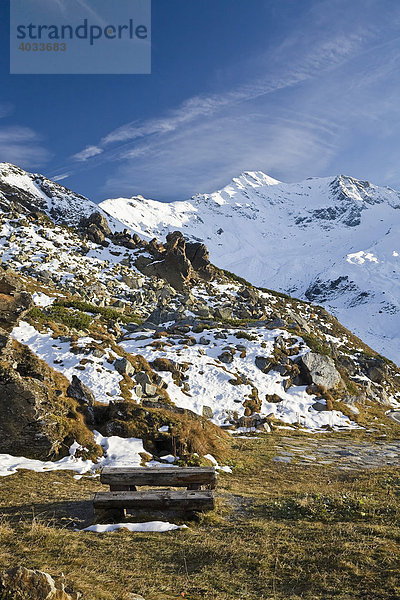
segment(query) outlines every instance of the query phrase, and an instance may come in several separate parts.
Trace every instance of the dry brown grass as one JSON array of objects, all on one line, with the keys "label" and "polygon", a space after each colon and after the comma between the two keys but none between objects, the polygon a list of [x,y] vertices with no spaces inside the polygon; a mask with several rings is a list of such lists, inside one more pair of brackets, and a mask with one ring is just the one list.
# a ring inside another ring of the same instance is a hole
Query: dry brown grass
[{"label": "dry brown grass", "polygon": [[77,482],[70,473],[20,473],[0,480],[3,515],[0,525],[0,569],[19,564],[45,570],[56,576],[64,572],[74,588],[82,591],[88,600],[122,600],[127,591],[139,592],[148,600],[164,600],[183,597],[194,600],[264,599],[269,600],[394,600],[400,597],[399,556],[400,477],[395,469],[346,473],[330,468],[287,465],[272,462],[274,439],[273,435],[257,440],[235,440],[233,449],[235,466],[233,475],[221,474],[218,488],[217,509],[205,516],[185,530],[163,534],[134,534],[124,531],[108,534],[80,533],[73,530],[73,522],[80,526],[91,518],[91,495],[101,487],[97,479],[84,478]]}]

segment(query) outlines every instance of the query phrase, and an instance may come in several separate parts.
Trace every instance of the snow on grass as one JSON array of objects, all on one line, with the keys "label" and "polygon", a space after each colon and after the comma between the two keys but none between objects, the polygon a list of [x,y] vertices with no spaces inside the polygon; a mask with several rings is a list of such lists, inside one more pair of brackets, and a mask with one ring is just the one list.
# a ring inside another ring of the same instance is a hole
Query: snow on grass
[{"label": "snow on grass", "polygon": [[[106,354],[101,357],[96,357],[92,354],[88,357],[88,354],[77,354],[70,351],[70,342],[64,342],[52,337],[50,333],[40,333],[32,326],[22,320],[19,325],[13,329],[12,336],[20,342],[27,345],[38,357],[46,362],[51,367],[60,372],[71,381],[73,375],[78,376],[81,381],[91,389],[97,401],[104,403],[109,403],[110,399],[123,401],[119,384],[123,378],[115,369],[114,365],[107,360],[106,356],[115,354],[109,349],[105,348]],[[83,345],[94,341],[91,337],[79,339],[79,345]],[[91,359],[84,364],[84,369],[77,369],[82,358]]]},{"label": "snow on grass", "polygon": [[132,532],[165,532],[187,528],[187,525],[176,525],[168,522],[158,521],[149,521],[151,522],[135,523],[102,524],[93,525],[78,531],[84,531],[100,533],[111,532],[121,529],[126,529]]},{"label": "snow on grass", "polygon": [[0,454],[0,476],[5,476],[14,474],[21,469],[25,469],[40,472],[63,470],[75,471],[79,475],[89,472],[93,473],[101,467],[106,466],[124,466],[137,467],[141,466],[142,457],[139,454],[145,452],[142,440],[137,438],[122,438],[118,436],[105,437],[95,430],[94,435],[94,439],[96,443],[102,446],[104,454],[97,463],[77,457],[76,452],[82,448],[76,441],[70,446],[69,455],[57,461],[43,461],[25,458],[26,457],[15,457],[8,454]]},{"label": "snow on grass", "polygon": [[139,453],[145,453],[142,440],[137,438],[122,438],[118,436],[113,436],[107,437],[103,436],[95,430],[94,437],[96,443],[102,446],[105,456],[100,459],[101,466],[124,466],[137,467],[141,466],[142,459]]},{"label": "snow on grass", "polygon": [[[163,357],[180,364],[185,363],[189,366],[185,373],[189,391],[185,391],[174,382],[170,372],[161,372],[162,377],[167,383],[169,396],[178,407],[185,408],[202,415],[204,407],[210,407],[213,413],[213,422],[218,425],[228,424],[234,412],[239,417],[244,416],[245,408],[243,404],[252,392],[252,385],[257,388],[261,404],[260,415],[265,416],[272,414],[278,419],[290,424],[300,423],[304,428],[317,429],[328,426],[335,428],[352,428],[357,426],[348,417],[338,411],[316,411],[313,407],[315,396],[307,394],[305,386],[293,386],[286,391],[283,386],[285,378],[276,372],[272,371],[265,373],[255,365],[256,356],[271,357],[274,349],[274,341],[277,336],[292,337],[288,332],[281,330],[270,330],[255,327],[245,331],[251,339],[236,336],[239,331],[231,329],[223,329],[205,330],[201,333],[190,333],[196,340],[196,345],[190,346],[178,342],[172,346],[157,349],[150,345],[152,338],[145,340],[129,340],[121,344],[126,351],[136,354],[140,353],[150,362],[156,358]],[[229,348],[235,350],[232,362],[227,364],[217,358]],[[275,394],[281,398],[280,403],[269,402],[267,397]],[[310,351],[305,347],[301,353]],[[241,357],[242,348],[246,355]]]},{"label": "snow on grass", "polygon": [[206,454],[208,455],[204,455],[204,458],[208,460],[214,465],[216,470],[219,470],[228,473],[232,473],[232,471],[231,467],[227,466],[220,466],[215,458],[210,454]]},{"label": "snow on grass", "polygon": [[44,293],[42,292],[34,292],[32,296],[34,302],[36,306],[45,307],[51,306],[54,302],[56,298],[54,297],[50,297]]},{"label": "snow on grass", "polygon": [[93,469],[94,465],[92,461],[79,458],[75,456],[76,451],[81,448],[75,441],[70,448],[69,455],[57,461],[43,461],[21,457],[15,457],[8,454],[0,454],[0,476],[6,476],[14,474],[20,469],[24,469],[39,472],[43,472],[61,470],[71,470],[81,474],[85,473]]}]

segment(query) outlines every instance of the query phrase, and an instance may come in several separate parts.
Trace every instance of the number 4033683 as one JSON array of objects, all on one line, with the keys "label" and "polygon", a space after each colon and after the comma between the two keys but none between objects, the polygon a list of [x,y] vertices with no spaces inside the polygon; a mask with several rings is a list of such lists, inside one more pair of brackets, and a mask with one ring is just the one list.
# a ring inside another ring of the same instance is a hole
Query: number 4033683
[{"label": "number 4033683", "polygon": [[19,45],[18,49],[22,51],[47,52],[62,52],[66,51],[66,43],[35,43],[23,42]]}]

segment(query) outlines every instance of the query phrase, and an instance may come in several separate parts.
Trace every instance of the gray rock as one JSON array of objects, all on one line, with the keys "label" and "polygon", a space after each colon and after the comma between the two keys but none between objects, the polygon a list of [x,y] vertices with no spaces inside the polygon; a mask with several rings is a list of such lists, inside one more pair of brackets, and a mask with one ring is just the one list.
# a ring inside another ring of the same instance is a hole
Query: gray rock
[{"label": "gray rock", "polygon": [[26,598],[30,600],[77,600],[81,597],[80,593],[67,594],[62,587],[58,588],[53,579],[49,574],[36,570],[32,570],[22,567],[14,567],[3,573],[0,578],[0,597],[12,600],[22,599]]},{"label": "gray rock", "polygon": [[139,371],[134,377],[137,382],[144,387],[145,384],[152,384],[152,381],[147,373],[143,371]]},{"label": "gray rock", "polygon": [[161,307],[157,307],[150,315],[147,320],[147,321],[156,325],[163,323],[176,321],[179,317],[178,313],[165,310]]},{"label": "gray rock", "polygon": [[324,401],[316,401],[312,406],[313,409],[319,412],[328,410],[327,409],[326,402]]},{"label": "gray rock", "polygon": [[232,318],[232,312],[231,308],[227,307],[218,307],[215,312],[216,316],[224,320],[228,320]]},{"label": "gray rock", "polygon": [[151,397],[156,395],[157,391],[157,387],[155,385],[151,384],[145,384],[144,387],[144,394]]},{"label": "gray rock", "polygon": [[255,359],[255,364],[262,372],[266,372],[265,371],[270,364],[271,363],[270,359],[267,358],[263,356],[257,356]]},{"label": "gray rock", "polygon": [[95,400],[95,397],[92,391],[75,375],[73,375],[71,383],[67,389],[67,395],[79,401],[92,406]]},{"label": "gray rock", "polygon": [[283,327],[285,327],[286,323],[281,318],[277,317],[274,318],[274,319],[270,321],[266,324],[266,328],[271,330]]},{"label": "gray rock", "polygon": [[300,369],[299,381],[296,382],[297,385],[307,385],[311,383],[323,386],[327,389],[335,388],[341,381],[341,377],[335,366],[334,362],[331,357],[313,352],[309,352],[309,353],[300,357],[296,361]]},{"label": "gray rock", "polygon": [[142,278],[137,278],[129,276],[125,274],[123,274],[121,278],[123,283],[124,283],[131,289],[138,290],[142,288],[143,287],[144,279]]},{"label": "gray rock", "polygon": [[111,233],[108,223],[107,219],[104,215],[99,212],[93,212],[85,222],[85,226],[95,225],[105,236],[109,236]]},{"label": "gray rock", "polygon": [[226,364],[229,364],[233,362],[233,357],[232,353],[228,351],[223,351],[218,357],[218,359],[222,362]]},{"label": "gray rock", "polygon": [[114,366],[118,373],[122,375],[126,374],[127,375],[131,377],[135,374],[135,369],[131,363],[130,363],[125,357],[120,359],[116,359],[114,363]]},{"label": "gray rock", "polygon": [[141,385],[139,384],[137,384],[133,389],[133,390],[138,397],[141,398],[143,395],[143,389]]}]

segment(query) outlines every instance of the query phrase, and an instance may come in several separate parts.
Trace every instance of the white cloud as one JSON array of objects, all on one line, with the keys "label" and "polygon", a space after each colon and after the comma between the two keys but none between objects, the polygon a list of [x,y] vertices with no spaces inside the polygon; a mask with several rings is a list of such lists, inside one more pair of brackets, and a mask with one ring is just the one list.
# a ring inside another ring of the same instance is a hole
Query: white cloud
[{"label": "white cloud", "polygon": [[400,112],[400,106],[397,101],[399,89],[394,86],[388,94],[388,82],[392,84],[399,62],[395,45],[396,34],[394,24],[382,43],[382,32],[390,19],[379,23],[367,12],[355,11],[359,19],[337,20],[336,7],[347,4],[338,0],[329,0],[306,15],[296,30],[267,53],[242,62],[229,77],[238,84],[225,85],[220,81],[220,93],[193,96],[175,108],[156,118],[129,122],[111,131],[96,143],[83,149],[71,158],[92,166],[115,163],[116,170],[106,183],[106,195],[142,193],[163,199],[182,199],[198,191],[212,191],[243,170],[261,169],[283,181],[323,174],[331,165],[347,172],[346,151],[352,151],[353,165],[357,166],[354,156],[355,134],[375,128],[383,132],[389,125],[382,122],[389,109],[393,115]]},{"label": "white cloud", "polygon": [[[324,40],[296,60],[291,61],[291,66],[282,71],[278,68],[275,72],[261,78],[257,81],[245,84],[220,95],[195,96],[182,103],[180,107],[171,111],[163,118],[153,119],[143,122],[134,121],[126,124],[111,132],[101,140],[100,145],[107,146],[114,143],[132,141],[150,136],[168,134],[200,118],[210,117],[219,111],[230,108],[296,85],[313,78],[325,70],[337,66],[356,51],[362,42],[361,34],[355,34],[346,38],[340,36],[330,40]],[[280,48],[275,54],[282,54],[284,48]]]},{"label": "white cloud", "polygon": [[46,163],[50,159],[50,154],[47,149],[42,146],[40,136],[30,128],[19,126],[5,126],[0,128],[0,161],[10,162],[27,169],[36,168]]},{"label": "white cloud", "polygon": [[103,149],[97,146],[92,145],[87,147],[71,157],[75,160],[80,161],[85,161],[89,159],[102,153]]},{"label": "white cloud", "polygon": [[53,180],[58,182],[59,181],[63,180],[69,177],[70,177],[71,173],[65,173],[58,175],[54,175],[52,178]]},{"label": "white cloud", "polygon": [[244,170],[263,170],[274,177],[294,179],[301,176],[301,170],[324,169],[332,154],[335,132],[328,131],[327,126],[304,116],[301,120],[285,116],[273,120],[265,113],[254,110],[245,115],[231,114],[217,120],[204,121],[184,130],[177,131],[174,135],[138,145],[132,150],[128,150],[125,159],[107,182],[105,191],[108,196],[113,196],[117,192],[129,196],[139,193],[153,198],[184,199],[197,192],[212,191],[228,183],[230,179]]}]

